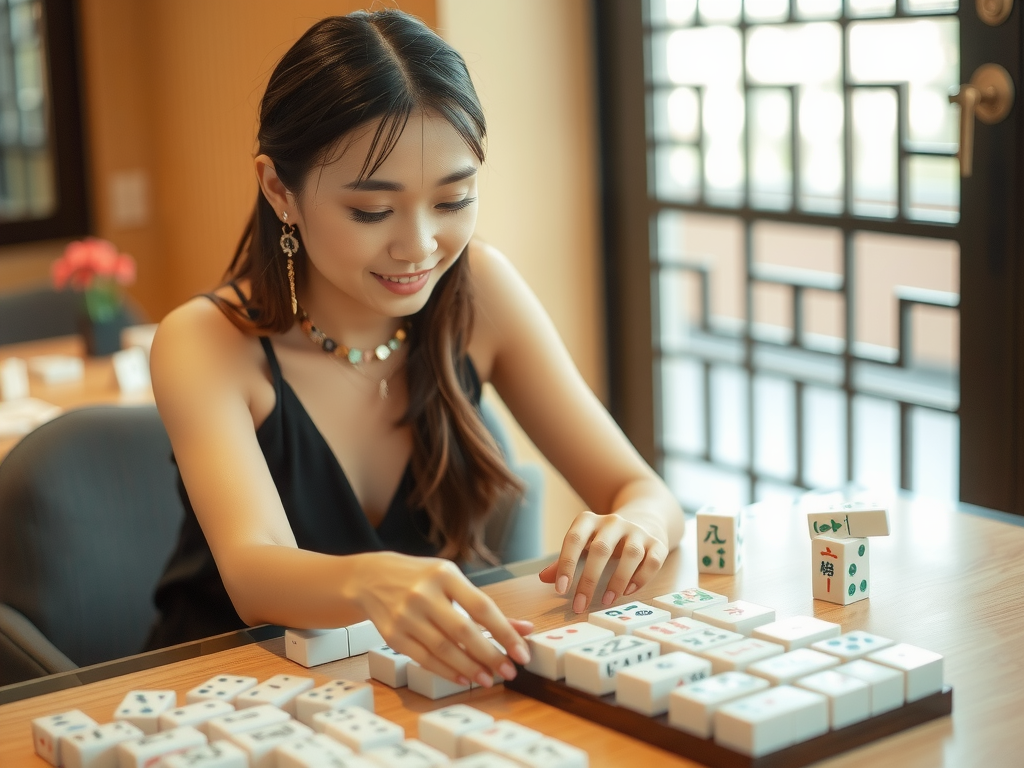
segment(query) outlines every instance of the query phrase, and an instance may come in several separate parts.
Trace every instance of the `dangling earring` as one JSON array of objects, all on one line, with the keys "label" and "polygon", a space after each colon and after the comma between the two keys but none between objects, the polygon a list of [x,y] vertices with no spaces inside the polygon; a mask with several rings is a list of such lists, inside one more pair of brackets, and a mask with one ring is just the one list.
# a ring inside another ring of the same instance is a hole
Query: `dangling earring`
[{"label": "dangling earring", "polygon": [[284,222],[282,228],[282,234],[280,240],[280,245],[287,258],[286,266],[289,283],[291,303],[293,315],[297,315],[297,311],[298,307],[295,286],[295,274],[293,258],[294,254],[298,252],[300,247],[297,239],[294,235],[296,227],[287,223],[287,212],[282,212],[282,218]]}]

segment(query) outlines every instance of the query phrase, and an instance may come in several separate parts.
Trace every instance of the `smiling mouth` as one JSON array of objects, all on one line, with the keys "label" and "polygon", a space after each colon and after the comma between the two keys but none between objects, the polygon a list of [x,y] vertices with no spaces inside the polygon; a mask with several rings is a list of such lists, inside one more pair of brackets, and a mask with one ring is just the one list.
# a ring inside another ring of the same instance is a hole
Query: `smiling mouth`
[{"label": "smiling mouth", "polygon": [[432,270],[426,270],[409,275],[385,275],[377,273],[373,273],[380,279],[391,283],[400,284],[408,284],[418,281],[427,275]]}]

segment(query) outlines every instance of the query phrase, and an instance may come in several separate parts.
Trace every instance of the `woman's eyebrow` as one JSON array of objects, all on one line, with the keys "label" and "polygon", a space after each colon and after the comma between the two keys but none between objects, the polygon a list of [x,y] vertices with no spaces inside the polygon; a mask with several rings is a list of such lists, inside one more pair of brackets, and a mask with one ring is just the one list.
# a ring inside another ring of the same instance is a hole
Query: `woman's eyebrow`
[{"label": "woman's eyebrow", "polygon": [[[400,192],[405,190],[404,186],[398,182],[369,178],[347,184],[343,188],[358,191],[389,191]],[[470,166],[466,166],[447,175],[438,181],[437,186],[440,187],[470,178],[477,173],[477,168]]]}]

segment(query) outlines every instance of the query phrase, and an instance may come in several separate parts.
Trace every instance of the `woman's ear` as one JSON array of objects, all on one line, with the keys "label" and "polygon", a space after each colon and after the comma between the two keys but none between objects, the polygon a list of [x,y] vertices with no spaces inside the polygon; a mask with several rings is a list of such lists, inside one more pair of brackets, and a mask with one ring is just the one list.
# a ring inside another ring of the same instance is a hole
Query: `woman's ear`
[{"label": "woman's ear", "polygon": [[259,184],[263,194],[280,218],[283,212],[289,212],[293,221],[297,218],[294,208],[295,204],[295,197],[286,187],[278,176],[272,160],[266,154],[260,154],[255,159],[255,168]]}]

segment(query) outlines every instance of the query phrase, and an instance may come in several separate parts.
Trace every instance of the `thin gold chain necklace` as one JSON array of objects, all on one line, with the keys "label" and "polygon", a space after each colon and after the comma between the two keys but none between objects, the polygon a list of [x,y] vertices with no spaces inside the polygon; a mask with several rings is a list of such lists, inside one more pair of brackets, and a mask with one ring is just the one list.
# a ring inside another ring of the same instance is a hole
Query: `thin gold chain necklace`
[{"label": "thin gold chain necklace", "polygon": [[[372,378],[363,369],[363,364],[372,360],[385,361],[401,348],[407,337],[407,323],[403,323],[388,341],[371,349],[361,349],[342,345],[329,337],[313,323],[306,311],[298,305],[300,326],[309,339],[338,362],[347,362],[354,368],[368,378]],[[381,399],[387,399],[389,392],[388,380],[397,368],[386,376],[379,379],[378,392]]]}]

